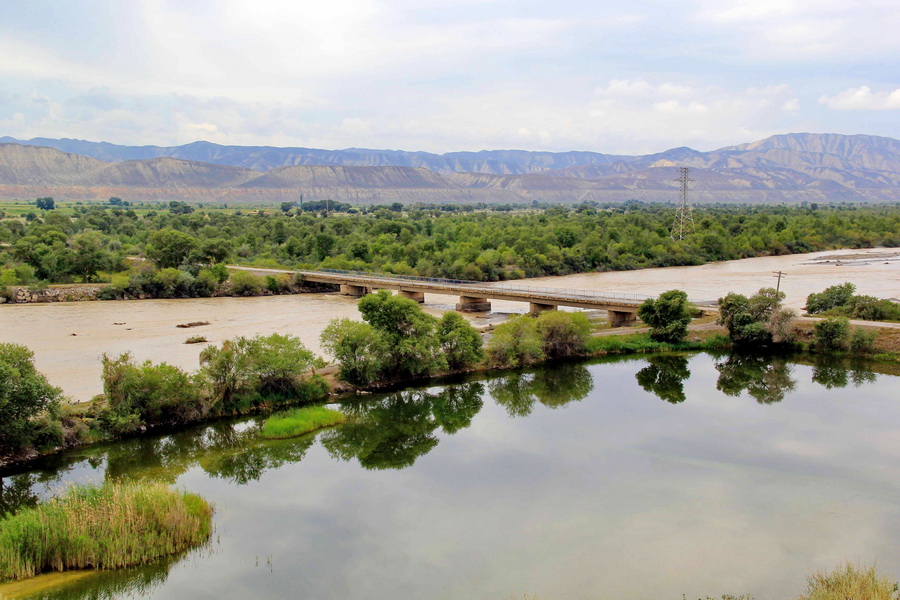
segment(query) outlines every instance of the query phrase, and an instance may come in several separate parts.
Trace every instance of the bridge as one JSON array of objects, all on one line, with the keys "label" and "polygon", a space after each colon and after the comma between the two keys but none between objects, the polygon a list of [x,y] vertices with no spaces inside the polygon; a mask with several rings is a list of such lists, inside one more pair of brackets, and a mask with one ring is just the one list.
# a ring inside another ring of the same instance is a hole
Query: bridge
[{"label": "bridge", "polygon": [[[636,320],[638,308],[648,296],[587,290],[558,289],[526,285],[518,285],[505,282],[483,282],[329,269],[315,270],[301,270],[296,272],[304,281],[339,285],[341,294],[360,297],[378,289],[388,289],[397,290],[401,296],[409,298],[421,303],[425,301],[425,294],[458,295],[459,301],[456,305],[456,310],[463,312],[491,311],[490,299],[528,302],[531,314],[554,309],[560,306],[606,310],[611,327],[628,325]],[[716,312],[715,308],[706,302],[696,304],[702,312]],[[261,271],[266,269],[250,269]]]}]

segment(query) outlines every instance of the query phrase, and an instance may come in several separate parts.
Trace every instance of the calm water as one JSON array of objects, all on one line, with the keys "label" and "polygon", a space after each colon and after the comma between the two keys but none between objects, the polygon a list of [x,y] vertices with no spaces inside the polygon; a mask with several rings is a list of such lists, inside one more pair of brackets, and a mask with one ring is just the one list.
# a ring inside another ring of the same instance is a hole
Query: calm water
[{"label": "calm water", "polygon": [[366,398],[343,407],[356,418],[340,428],[292,440],[266,443],[255,438],[258,419],[222,422],[173,435],[131,441],[57,457],[33,471],[4,477],[1,511],[32,503],[68,482],[120,477],[162,479],[203,495],[216,504],[216,532],[207,547],[147,568],[91,575],[37,597],[63,598],[132,597],[166,598],[503,599],[534,593],[545,599],[654,599],[749,593],[759,600],[797,597],[810,570],[831,567],[846,559],[873,562],[894,577],[900,576],[900,383],[895,375],[876,374],[863,365],[698,354],[563,365]]}]

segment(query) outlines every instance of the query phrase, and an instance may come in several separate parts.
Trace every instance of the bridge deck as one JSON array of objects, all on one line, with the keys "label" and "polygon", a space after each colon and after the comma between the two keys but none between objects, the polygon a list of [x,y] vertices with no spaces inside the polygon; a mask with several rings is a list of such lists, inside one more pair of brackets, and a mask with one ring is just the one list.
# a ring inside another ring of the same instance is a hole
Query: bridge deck
[{"label": "bridge deck", "polygon": [[[511,284],[507,282],[492,283],[411,276],[323,269],[316,271],[298,271],[307,281],[351,285],[370,288],[393,289],[417,292],[428,292],[449,295],[469,296],[473,298],[502,299],[551,305],[634,312],[648,296],[587,290],[561,289]],[[701,311],[715,310],[708,306],[700,306]]]}]

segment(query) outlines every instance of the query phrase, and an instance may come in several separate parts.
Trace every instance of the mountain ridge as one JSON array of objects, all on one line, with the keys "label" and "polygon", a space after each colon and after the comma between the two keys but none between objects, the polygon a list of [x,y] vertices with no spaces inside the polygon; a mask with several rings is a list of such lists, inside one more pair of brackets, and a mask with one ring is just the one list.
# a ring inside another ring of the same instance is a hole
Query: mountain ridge
[{"label": "mountain ridge", "polygon": [[[201,141],[176,147],[126,146],[81,140],[37,138],[23,142],[7,137],[0,138],[0,195],[12,197],[51,195],[75,199],[103,199],[106,194],[142,200],[176,199],[198,201],[224,200],[245,203],[294,200],[302,190],[306,197],[358,202],[488,202],[660,200],[676,200],[678,167],[691,166],[692,198],[699,202],[900,201],[900,141],[881,136],[797,133],[780,135],[702,153],[684,146],[646,155],[632,156],[579,151],[553,153],[516,150],[489,150],[440,154],[352,148],[343,150],[226,146]],[[87,148],[94,156],[37,144],[52,143],[63,148]],[[144,158],[114,159],[138,155]],[[212,160],[195,160],[198,155]]]}]

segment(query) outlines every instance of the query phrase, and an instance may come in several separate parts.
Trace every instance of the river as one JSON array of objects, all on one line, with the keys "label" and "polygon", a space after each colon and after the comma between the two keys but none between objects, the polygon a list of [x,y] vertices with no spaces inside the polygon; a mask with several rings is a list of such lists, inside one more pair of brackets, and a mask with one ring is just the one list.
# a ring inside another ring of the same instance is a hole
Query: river
[{"label": "river", "polygon": [[262,418],[218,422],[177,433],[88,448],[44,460],[31,470],[1,479],[0,511],[35,502],[70,482],[97,482],[110,478],[159,479],[201,494],[215,504],[215,532],[207,547],[142,569],[77,575],[45,593],[21,597],[75,600],[91,598],[224,599],[305,597],[326,600],[523,598],[586,600],[700,597],[747,593],[760,600],[798,597],[813,569],[830,569],[845,560],[873,563],[895,580],[900,574],[900,409],[897,375],[875,374],[865,365],[815,359],[694,354],[606,360],[484,376],[395,393],[365,397],[342,407],[355,418],[343,426],[292,440],[267,442],[255,437]]},{"label": "river", "polygon": [[[320,354],[319,335],[330,319],[342,317],[358,318],[356,300],[334,294],[306,294],[294,296],[7,305],[0,305],[0,341],[24,344],[35,352],[37,367],[74,399],[82,402],[101,392],[101,354],[117,355],[130,350],[137,360],[165,361],[191,371],[199,366],[199,354],[205,344],[184,345],[185,338],[200,334],[214,344],[235,337],[279,332],[298,336],[306,346]],[[896,249],[825,251],[811,254],[746,259],[695,266],[525,279],[522,284],[568,289],[584,289],[652,295],[674,288],[684,289],[695,300],[714,300],[730,291],[751,294],[762,287],[774,285],[773,271],[786,272],[781,285],[789,306],[802,307],[808,294],[845,281],[853,281],[859,292],[880,297],[900,297],[900,252]],[[469,316],[477,327],[502,320],[508,314],[528,310],[524,303],[492,301],[493,314]],[[426,294],[426,310],[436,314],[452,309],[458,298]],[[208,326],[180,330],[176,325],[193,321],[209,321]]]}]

